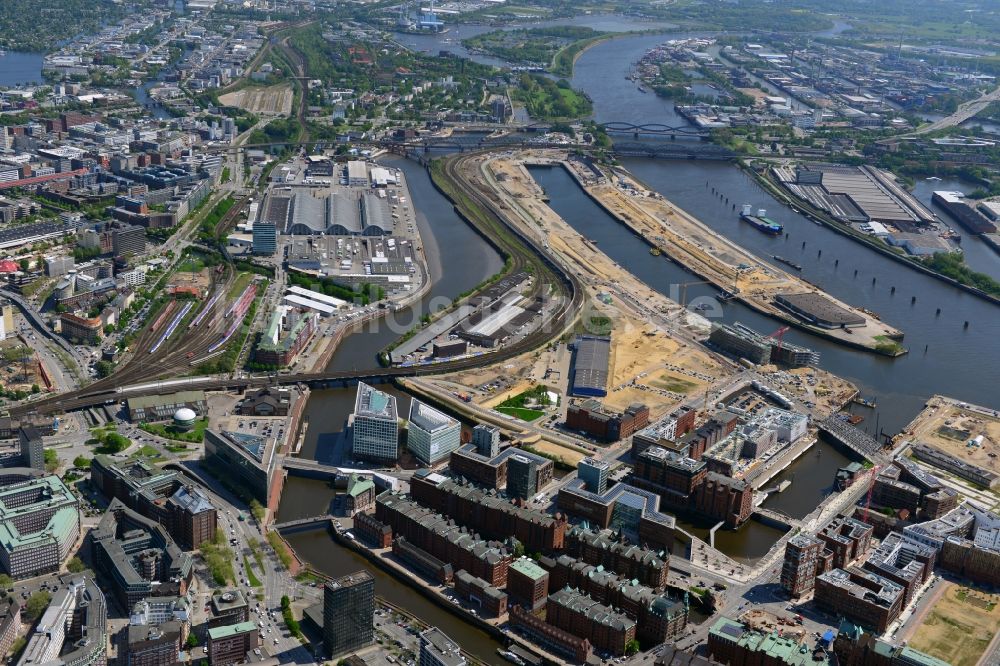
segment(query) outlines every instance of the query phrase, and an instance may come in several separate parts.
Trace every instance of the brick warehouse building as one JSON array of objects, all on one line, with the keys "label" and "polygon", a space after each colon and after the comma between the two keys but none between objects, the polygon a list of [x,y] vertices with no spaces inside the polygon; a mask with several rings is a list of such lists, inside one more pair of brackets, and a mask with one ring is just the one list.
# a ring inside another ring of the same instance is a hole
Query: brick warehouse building
[{"label": "brick warehouse building", "polygon": [[665,551],[655,551],[638,546],[624,544],[615,540],[610,530],[598,531],[588,530],[575,525],[567,534],[567,553],[589,564],[603,567],[655,589],[664,589],[667,584],[669,569],[669,553]]},{"label": "brick warehouse building", "polygon": [[414,502],[405,496],[386,491],[376,498],[376,518],[391,527],[395,536],[403,536],[414,545],[422,549],[441,561],[451,563],[455,570],[463,569],[497,587],[503,587],[507,585],[508,568],[513,558],[502,543],[485,541],[443,516]]},{"label": "brick warehouse building", "polygon": [[550,624],[582,638],[587,638],[596,649],[608,651],[616,655],[624,654],[626,645],[636,638],[636,623],[629,617],[595,601],[586,595],[574,590],[566,588],[550,594],[546,608],[546,621]]},{"label": "brick warehouse building", "polygon": [[584,432],[596,438],[606,441],[616,441],[624,439],[632,435],[649,424],[649,410],[646,405],[638,403],[631,404],[622,414],[606,412],[598,400],[587,400],[577,405],[570,405],[567,410],[566,419],[566,427],[570,429]]},{"label": "brick warehouse building", "polygon": [[474,486],[457,482],[442,475],[420,470],[412,476],[410,490],[413,499],[423,505],[452,518],[458,523],[489,538],[503,540],[512,536],[522,543],[529,552],[557,550],[564,548],[564,538],[568,524],[566,518],[560,514],[553,516],[543,511],[521,507]]}]

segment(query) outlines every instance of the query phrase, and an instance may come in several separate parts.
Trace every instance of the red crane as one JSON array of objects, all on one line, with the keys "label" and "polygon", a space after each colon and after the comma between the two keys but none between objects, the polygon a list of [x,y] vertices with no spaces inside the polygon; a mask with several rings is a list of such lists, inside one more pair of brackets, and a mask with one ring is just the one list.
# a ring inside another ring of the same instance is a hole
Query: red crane
[{"label": "red crane", "polygon": [[870,482],[868,487],[865,507],[863,519],[863,522],[867,523],[869,515],[871,499],[874,486],[874,481],[881,466],[880,465],[876,465],[872,468]]},{"label": "red crane", "polygon": [[780,328],[768,336],[770,338],[775,338],[778,342],[777,349],[780,350],[782,349],[783,340],[783,336],[790,328],[789,326],[785,326]]}]

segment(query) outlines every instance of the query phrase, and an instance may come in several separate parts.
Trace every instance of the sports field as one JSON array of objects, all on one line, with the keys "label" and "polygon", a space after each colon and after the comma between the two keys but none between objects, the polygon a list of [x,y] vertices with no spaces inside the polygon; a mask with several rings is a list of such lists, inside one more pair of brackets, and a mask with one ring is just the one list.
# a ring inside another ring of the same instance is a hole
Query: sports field
[{"label": "sports field", "polygon": [[937,601],[929,610],[910,641],[909,646],[956,666],[976,666],[1000,626],[1000,595],[990,594],[976,589],[949,583]]}]

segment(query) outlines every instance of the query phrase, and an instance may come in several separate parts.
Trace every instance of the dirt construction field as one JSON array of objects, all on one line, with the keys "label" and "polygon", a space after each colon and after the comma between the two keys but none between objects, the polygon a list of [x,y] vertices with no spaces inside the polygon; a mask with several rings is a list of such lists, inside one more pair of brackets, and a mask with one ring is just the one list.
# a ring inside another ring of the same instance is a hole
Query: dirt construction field
[{"label": "dirt construction field", "polygon": [[910,439],[927,444],[990,471],[1000,472],[1000,418],[994,416],[992,411],[984,408],[963,408],[961,403],[939,396],[933,396],[925,408],[906,429],[911,432]]},{"label": "dirt construction field", "polygon": [[266,115],[287,116],[291,113],[293,98],[293,91],[291,86],[286,84],[262,88],[246,88],[220,96],[219,100],[223,105],[235,107],[257,114]]},{"label": "dirt construction field", "polygon": [[990,643],[1000,624],[1000,596],[950,583],[938,600],[928,612],[909,643],[910,647],[924,652],[955,666],[975,666]]}]

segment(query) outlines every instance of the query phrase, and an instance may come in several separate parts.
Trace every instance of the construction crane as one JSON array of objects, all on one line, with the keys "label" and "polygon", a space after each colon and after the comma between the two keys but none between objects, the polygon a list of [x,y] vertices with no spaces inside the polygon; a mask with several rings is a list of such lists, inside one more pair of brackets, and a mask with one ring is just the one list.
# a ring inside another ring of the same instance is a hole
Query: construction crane
[{"label": "construction crane", "polygon": [[694,286],[706,284],[713,284],[713,282],[705,280],[706,281],[697,281],[682,283],[678,285],[679,289],[679,297],[678,302],[682,307],[686,307],[686,294],[688,286]]},{"label": "construction crane", "polygon": [[875,477],[876,477],[880,469],[881,465],[876,465],[872,468],[870,484],[868,488],[863,518],[863,522],[867,523],[869,515],[872,493],[873,493]]},{"label": "construction crane", "polygon": [[784,326],[772,333],[767,337],[776,339],[778,344],[777,343],[777,348],[779,351],[782,349],[783,341],[783,335],[791,328],[788,326]]}]

